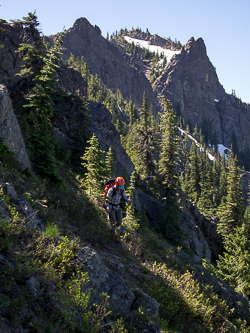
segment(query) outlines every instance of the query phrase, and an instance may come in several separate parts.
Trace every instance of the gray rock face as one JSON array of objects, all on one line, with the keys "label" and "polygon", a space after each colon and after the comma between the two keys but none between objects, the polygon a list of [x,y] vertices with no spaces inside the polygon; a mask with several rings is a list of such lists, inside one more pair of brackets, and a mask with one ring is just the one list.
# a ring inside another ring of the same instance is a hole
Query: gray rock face
[{"label": "gray rock face", "polygon": [[[179,197],[181,200],[180,204],[184,208],[180,215],[180,224],[184,231],[187,240],[186,243],[188,247],[193,251],[197,259],[207,258],[210,263],[211,260],[211,250],[208,243],[203,231],[203,225],[205,224],[205,220],[210,223],[198,210],[196,206],[197,211],[195,216],[193,206],[186,198],[183,192],[180,189]],[[149,195],[145,193],[140,189],[136,188],[134,200],[135,208],[138,211],[142,209],[143,205],[145,205],[146,213],[149,219],[151,226],[157,228],[157,226],[164,213],[164,207],[156,200]],[[196,219],[199,214],[200,220]],[[215,236],[218,237],[215,230]]]},{"label": "gray rock face", "polygon": [[196,123],[200,129],[204,119],[210,120],[219,141],[229,148],[232,141],[232,135],[234,131],[239,145],[243,150],[247,146],[250,139],[250,115],[249,111],[241,109],[235,106],[236,102],[234,97],[225,93],[223,86],[219,83],[215,68],[210,61],[206,53],[206,48],[204,42],[201,38],[195,40],[191,38],[186,45],[185,51],[183,48],[180,54],[173,56],[168,66],[162,76],[157,79],[154,85],[154,89],[160,101],[162,94],[171,101],[176,110],[179,103],[182,115],[187,123],[188,119],[194,127]]},{"label": "gray rock face", "polygon": [[201,213],[197,207],[196,203],[186,199],[185,194],[181,190],[179,191],[180,205],[183,209],[180,218],[181,225],[189,239],[189,243],[188,246],[201,258],[206,257],[210,262],[210,260],[214,261],[218,259],[218,255],[222,253],[222,242],[221,238],[217,233],[217,229],[218,217],[212,216],[206,216]]},{"label": "gray rock face", "polygon": [[206,258],[210,263],[211,261],[211,252],[209,247],[201,230],[198,225],[194,222],[192,218],[190,218],[190,215],[185,213],[186,212],[182,212],[180,215],[180,224],[182,228],[183,228],[185,232],[185,236],[186,236],[188,240],[186,243],[189,248],[194,252],[199,259]]},{"label": "gray rock face", "polygon": [[5,138],[4,143],[15,153],[15,157],[22,163],[24,169],[30,167],[31,167],[29,159],[26,150],[22,134],[16,117],[13,111],[11,101],[7,89],[4,85],[0,85],[0,137]]},{"label": "gray rock face", "polygon": [[145,193],[140,189],[136,188],[134,199],[135,209],[139,212],[143,207],[145,205],[146,212],[149,219],[152,227],[156,227],[163,214],[163,206],[156,200],[149,195]]},{"label": "gray rock face", "polygon": [[90,102],[89,105],[89,110],[90,120],[89,129],[91,133],[95,133],[99,141],[101,149],[107,152],[110,146],[111,146],[115,159],[115,170],[114,174],[118,175],[123,174],[122,177],[128,178],[133,170],[134,166],[129,157],[125,151],[122,147],[120,141],[120,137],[118,132],[115,127],[111,122],[112,118],[111,114],[102,104]]},{"label": "gray rock face", "polygon": [[64,33],[63,46],[63,57],[65,60],[69,58],[71,53],[76,57],[84,56],[84,58],[88,65],[91,74],[95,75],[97,74],[103,83],[114,92],[118,88],[120,89],[124,97],[128,99],[132,97],[135,102],[140,106],[142,105],[143,92],[145,91],[149,102],[154,104],[154,94],[150,83],[142,72],[130,66],[121,52],[113,45],[104,38],[102,37],[100,29],[96,26],[92,26],[85,18],[79,18],[70,29]]},{"label": "gray rock face", "polygon": [[58,80],[59,78],[58,85],[58,86],[63,88],[67,94],[73,94],[86,96],[87,90],[87,83],[83,80],[82,75],[78,72],[70,68],[63,64],[61,64],[59,75]]},{"label": "gray rock face", "polygon": [[16,75],[19,72],[23,62],[16,51],[20,42],[22,42],[20,37],[22,28],[17,26],[15,28],[9,25],[3,24],[7,22],[3,20],[0,24],[0,27],[5,29],[5,31],[1,32],[0,37],[0,44],[4,46],[0,48],[0,83],[2,83],[8,87],[12,86],[16,84],[20,81],[21,77]]},{"label": "gray rock face", "polygon": [[[86,128],[86,119],[81,114],[82,110],[76,108],[73,103],[66,102],[61,106],[65,109],[60,111],[60,115],[53,118],[52,123],[52,133],[56,140],[62,142],[62,147],[66,153],[68,149],[72,149],[75,143],[74,137],[75,133],[83,133],[85,131],[91,134],[96,133],[95,134],[99,141],[101,150],[107,152],[110,146],[114,154],[114,167],[115,165],[114,175],[121,175],[128,181],[131,173],[134,168],[133,164],[125,151],[121,146],[119,134],[112,122],[112,117],[110,113],[103,104],[92,102],[90,102],[88,106],[89,124],[88,128]],[[82,154],[85,153],[83,149]]]}]

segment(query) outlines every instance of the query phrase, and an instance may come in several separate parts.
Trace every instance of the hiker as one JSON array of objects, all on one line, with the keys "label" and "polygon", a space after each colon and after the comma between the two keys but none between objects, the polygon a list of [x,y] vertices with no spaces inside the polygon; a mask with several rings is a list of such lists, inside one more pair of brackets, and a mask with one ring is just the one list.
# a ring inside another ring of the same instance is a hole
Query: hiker
[{"label": "hiker", "polygon": [[121,203],[121,199],[122,199],[130,204],[131,204],[131,201],[127,198],[124,187],[125,183],[125,180],[121,177],[117,177],[115,180],[115,186],[110,188],[107,193],[107,197],[111,199],[110,202],[107,206],[106,210],[109,215],[109,220],[114,223],[114,227],[119,226],[122,224],[122,211],[120,203]]}]

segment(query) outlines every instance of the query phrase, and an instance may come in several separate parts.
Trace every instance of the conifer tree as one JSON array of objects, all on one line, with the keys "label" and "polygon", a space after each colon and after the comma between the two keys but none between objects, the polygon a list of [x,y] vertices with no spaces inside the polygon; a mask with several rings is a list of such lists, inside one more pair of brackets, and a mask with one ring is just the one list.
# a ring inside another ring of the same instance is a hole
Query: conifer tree
[{"label": "conifer tree", "polygon": [[[139,227],[139,220],[136,213],[134,208],[133,205],[128,205],[127,208],[126,213],[126,217],[124,220],[126,227],[127,227],[131,230],[129,231],[135,232]],[[136,175],[135,171],[133,171],[130,178],[130,185],[127,190],[126,192],[129,199],[133,202],[134,195],[135,191],[135,179]]]},{"label": "conifer tree", "polygon": [[111,146],[110,146],[107,153],[105,162],[106,170],[106,174],[107,178],[111,178],[113,176],[114,168],[114,154],[113,154]]},{"label": "conifer tree", "polygon": [[154,156],[154,142],[152,126],[151,127],[148,105],[145,92],[144,91],[142,108],[140,109],[140,113],[141,117],[136,127],[137,138],[136,147],[136,152],[137,158],[139,163],[137,164],[139,169],[137,171],[143,175],[146,176],[154,174],[156,168]]},{"label": "conifer tree", "polygon": [[213,185],[214,195],[214,202],[215,206],[218,206],[220,202],[220,197],[219,193],[220,189],[220,178],[222,166],[220,153],[217,150],[217,152],[215,155],[215,159],[213,163],[212,170]]},{"label": "conifer tree", "polygon": [[200,197],[200,168],[199,155],[198,155],[196,143],[193,140],[191,147],[191,154],[190,159],[191,163],[190,172],[189,184],[188,197],[192,200],[198,202],[198,201]]},{"label": "conifer tree", "polygon": [[21,37],[25,43],[21,43],[17,51],[19,55],[24,61],[23,69],[18,73],[23,77],[28,77],[32,79],[38,74],[41,69],[43,65],[43,58],[45,49],[42,38],[41,33],[38,29],[39,23],[35,12],[29,13],[27,17],[23,17],[23,21],[18,21],[18,24],[21,24],[23,27],[23,29]]},{"label": "conifer tree", "polygon": [[135,105],[131,99],[128,104],[127,109],[129,120],[129,126],[130,126],[134,123],[136,119],[138,119],[137,111]]},{"label": "conifer tree", "polygon": [[240,227],[243,221],[244,211],[242,188],[240,180],[239,166],[238,168],[237,163],[238,162],[236,157],[231,157],[229,164],[228,182],[227,195],[224,202],[220,207],[219,211],[220,223],[218,224],[217,231],[219,233],[225,238],[231,233],[232,233],[237,226]]},{"label": "conifer tree", "polygon": [[154,147],[154,151],[155,161],[158,162],[160,150],[161,140],[161,136],[159,123],[157,119],[154,114],[154,109],[152,103],[149,110],[150,123],[152,130],[153,141]]},{"label": "conifer tree", "polygon": [[208,161],[208,157],[206,152],[205,149],[201,152],[200,161],[200,188],[201,192],[198,204],[198,208],[203,212],[208,213],[212,213],[213,203],[213,190],[212,171]]},{"label": "conifer tree", "polygon": [[190,170],[189,161],[187,158],[185,161],[184,171],[181,174],[180,181],[181,183],[181,187],[185,194],[187,195],[188,193],[189,186]]},{"label": "conifer tree", "polygon": [[219,260],[217,260],[217,273],[223,280],[228,282],[236,291],[242,293],[245,297],[250,298],[250,251],[249,230],[249,226],[243,224],[242,226],[238,226],[234,229],[234,233],[228,234],[226,238],[226,242],[224,243],[225,251],[223,255],[219,255]]},{"label": "conifer tree", "polygon": [[160,153],[159,166],[159,173],[161,177],[162,191],[162,195],[165,199],[166,203],[164,207],[165,207],[165,212],[164,217],[160,223],[159,227],[159,231],[166,237],[176,237],[174,230],[178,227],[178,217],[179,219],[178,210],[179,210],[177,197],[178,175],[176,164],[178,156],[178,150],[180,145],[180,141],[179,132],[177,126],[177,118],[174,110],[172,107],[171,102],[163,97],[164,107],[164,111],[161,116],[160,128],[162,133],[162,148]]},{"label": "conifer tree", "polygon": [[100,148],[99,142],[97,137],[93,134],[91,138],[88,142],[89,146],[86,150],[85,153],[81,158],[84,162],[83,161],[82,165],[86,170],[85,176],[85,180],[84,184],[85,184],[86,193],[93,199],[101,203],[102,197],[102,183],[105,177],[106,170],[105,169],[105,165],[104,161],[102,157],[104,153]]},{"label": "conifer tree", "polygon": [[51,126],[51,119],[54,113],[53,106],[53,96],[55,93],[56,76],[59,66],[57,63],[61,57],[60,45],[62,41],[60,36],[54,41],[54,46],[47,54],[43,61],[44,65],[39,74],[33,79],[36,83],[32,89],[30,95],[26,98],[29,103],[23,106],[28,109],[28,114],[27,118],[28,122],[31,126],[28,141],[28,147],[32,156],[35,169],[40,175],[46,176],[55,181],[60,181],[60,178],[57,172],[55,157],[55,143],[50,130]]}]

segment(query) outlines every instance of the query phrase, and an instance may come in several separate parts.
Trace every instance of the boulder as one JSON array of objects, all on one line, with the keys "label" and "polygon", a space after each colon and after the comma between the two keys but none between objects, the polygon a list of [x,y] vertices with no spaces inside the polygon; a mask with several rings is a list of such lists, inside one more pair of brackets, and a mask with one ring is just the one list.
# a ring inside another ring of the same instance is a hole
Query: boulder
[{"label": "boulder", "polygon": [[99,256],[95,251],[88,247],[84,247],[77,255],[79,262],[82,266],[82,270],[84,273],[88,272],[89,282],[82,286],[82,290],[85,294],[91,291],[90,296],[90,304],[100,304],[102,297],[102,293],[106,293],[109,297],[108,302],[108,309],[111,310],[113,315],[119,314],[127,314],[130,310],[135,298],[135,296],[122,281],[118,274],[110,270],[104,265]]},{"label": "boulder", "polygon": [[25,217],[25,223],[26,227],[36,229],[40,231],[44,229],[44,222],[38,217],[36,212],[33,209],[27,200],[21,199],[20,199],[18,203],[20,211],[22,212]]},{"label": "boulder", "polygon": [[33,296],[38,296],[40,292],[40,282],[38,278],[33,276],[29,278],[26,282],[29,287],[30,290]]},{"label": "boulder", "polygon": [[4,194],[9,196],[11,200],[15,202],[17,199],[17,194],[13,185],[9,183],[4,183],[2,184],[3,192]]},{"label": "boulder", "polygon": [[132,308],[137,310],[140,309],[143,311],[147,318],[154,320],[158,315],[160,305],[159,304],[157,301],[146,294],[140,291],[135,291],[135,300]]}]

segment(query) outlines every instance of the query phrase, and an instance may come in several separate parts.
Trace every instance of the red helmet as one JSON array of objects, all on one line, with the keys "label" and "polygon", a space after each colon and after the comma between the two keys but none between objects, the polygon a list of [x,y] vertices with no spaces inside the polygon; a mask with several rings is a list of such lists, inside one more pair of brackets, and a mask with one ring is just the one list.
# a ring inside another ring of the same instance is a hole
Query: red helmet
[{"label": "red helmet", "polygon": [[125,182],[125,180],[121,177],[117,177],[115,181],[116,185],[119,187],[124,188]]}]

